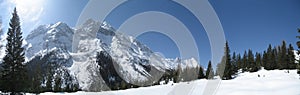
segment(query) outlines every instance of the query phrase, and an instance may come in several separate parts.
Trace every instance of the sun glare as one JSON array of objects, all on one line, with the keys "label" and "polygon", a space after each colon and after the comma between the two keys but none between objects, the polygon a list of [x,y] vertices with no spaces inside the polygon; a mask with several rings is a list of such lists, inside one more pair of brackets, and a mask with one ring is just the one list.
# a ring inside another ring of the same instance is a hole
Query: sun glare
[{"label": "sun glare", "polygon": [[11,3],[15,4],[15,5],[17,8],[18,12],[21,17],[22,18],[26,20],[33,21],[34,21],[38,20],[41,15],[42,15],[43,11],[43,5],[45,0],[11,0]]}]

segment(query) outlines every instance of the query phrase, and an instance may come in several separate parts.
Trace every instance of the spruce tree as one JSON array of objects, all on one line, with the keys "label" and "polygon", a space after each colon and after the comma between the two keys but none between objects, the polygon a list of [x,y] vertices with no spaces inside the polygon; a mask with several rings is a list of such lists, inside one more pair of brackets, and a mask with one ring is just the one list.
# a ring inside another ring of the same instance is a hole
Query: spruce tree
[{"label": "spruce tree", "polygon": [[[300,60],[296,60],[298,61],[297,68],[297,73],[300,74],[300,65],[298,64],[300,64],[299,61]],[[300,49],[299,51],[300,47],[300,41],[298,39],[297,43],[298,49],[298,56],[300,53]],[[300,39],[300,36],[295,36],[299,39]],[[298,33],[300,33],[300,29],[298,29]]]},{"label": "spruce tree", "polygon": [[243,72],[247,71],[246,66],[247,68],[248,60],[248,56],[247,51],[245,51],[242,59],[242,66],[241,64],[242,72]]},{"label": "spruce tree", "polygon": [[232,57],[232,62],[231,60],[232,68],[232,69],[234,73],[238,72],[237,62],[238,60],[237,61],[237,56],[235,52],[233,52]]},{"label": "spruce tree", "polygon": [[274,48],[271,53],[271,56],[269,62],[270,60],[270,64],[271,68],[270,70],[278,69],[278,64],[276,60],[277,55],[276,50],[277,52],[276,48]]},{"label": "spruce tree", "polygon": [[272,70],[273,68],[272,63],[275,64],[273,63],[275,59],[274,57],[273,59],[274,53],[273,55],[273,50],[271,44],[269,44],[266,54],[264,57],[265,57],[265,63],[264,61],[265,67],[265,69],[268,70]]},{"label": "spruce tree", "polygon": [[[230,51],[229,47],[228,42],[226,42],[225,47],[224,51],[225,49],[224,55],[222,59],[221,65],[222,64],[224,64],[219,66],[225,66],[224,71],[224,73],[222,77],[223,80],[227,80],[232,79],[232,75],[234,74],[233,68],[231,62]],[[220,73],[219,70],[218,72]]]},{"label": "spruce tree", "polygon": [[265,70],[266,67],[266,64],[268,60],[268,57],[266,51],[263,52],[262,61],[262,68],[263,66]]},{"label": "spruce tree", "polygon": [[2,72],[1,79],[2,81],[1,86],[1,90],[5,92],[12,92],[12,94],[20,92],[24,92],[27,87],[27,81],[26,83],[27,78],[25,64],[23,64],[25,60],[24,52],[24,48],[22,46],[23,39],[20,25],[20,20],[15,7],[13,14],[12,12],[12,18],[10,19],[9,28],[7,34],[6,54],[4,58],[3,57],[3,62],[2,66],[4,70]]},{"label": "spruce tree", "polygon": [[256,55],[255,60],[255,66],[254,71],[256,71],[260,70],[261,66],[262,66],[262,62],[261,55],[260,53],[256,53],[255,57]]},{"label": "spruce tree", "polygon": [[62,78],[60,74],[57,74],[54,79],[54,85],[53,89],[54,87],[54,92],[61,92],[62,90],[62,85],[63,81],[62,83]]},{"label": "spruce tree", "polygon": [[255,64],[254,55],[252,51],[252,50],[249,49],[248,52],[248,59],[247,70],[251,72],[255,72]]},{"label": "spruce tree", "polygon": [[[5,39],[3,33],[4,35],[2,27],[2,18],[0,18],[0,50],[2,50],[2,48],[5,48]],[[1,54],[4,54],[4,52],[0,51]],[[0,63],[2,60],[1,58]]]},{"label": "spruce tree", "polygon": [[206,76],[204,74],[204,70],[202,66],[199,66],[198,68],[199,70],[198,75],[198,79],[206,78]]},{"label": "spruce tree", "polygon": [[294,50],[294,49],[291,43],[290,45],[289,43],[288,53],[287,57],[288,55],[287,59],[288,65],[288,69],[296,69],[295,59]]},{"label": "spruce tree", "polygon": [[242,59],[240,54],[238,54],[237,57],[237,70],[241,69],[242,63]]},{"label": "spruce tree", "polygon": [[287,56],[288,58],[287,53],[286,42],[284,41],[283,40],[282,45],[280,48],[281,49],[279,53],[280,53],[279,56],[280,54],[279,58],[282,59],[277,63],[279,64],[278,67],[280,69],[287,69],[288,67],[288,61],[287,63],[288,59]]},{"label": "spruce tree", "polygon": [[208,66],[206,72],[206,79],[213,79],[214,74],[212,66],[211,61],[209,61]]}]

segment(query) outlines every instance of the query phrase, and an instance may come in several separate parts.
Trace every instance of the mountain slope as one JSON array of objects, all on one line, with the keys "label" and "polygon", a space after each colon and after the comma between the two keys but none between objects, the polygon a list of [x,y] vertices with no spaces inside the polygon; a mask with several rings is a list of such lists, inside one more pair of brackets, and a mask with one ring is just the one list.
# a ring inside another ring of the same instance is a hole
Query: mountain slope
[{"label": "mountain slope", "polygon": [[[25,40],[27,41],[26,48],[26,56],[29,60],[39,56],[36,54],[46,55],[48,50],[58,50],[53,52],[58,56],[54,56],[57,58],[66,58],[66,60],[72,60],[72,62],[68,62],[61,66],[67,67],[73,77],[74,76],[78,81],[80,86],[83,90],[90,91],[99,91],[108,89],[105,85],[104,79],[108,77],[101,76],[99,69],[102,67],[96,62],[97,58],[97,52],[106,51],[112,58],[114,63],[117,63],[117,68],[115,68],[119,76],[124,80],[129,83],[135,83],[135,85],[144,86],[149,85],[158,80],[164,74],[166,70],[173,70],[177,69],[178,64],[182,64],[183,69],[187,67],[195,68],[199,66],[197,61],[193,58],[185,60],[174,60],[170,59],[168,60],[157,54],[152,51],[145,45],[141,43],[132,37],[122,33],[118,32],[114,29],[106,22],[101,23],[91,19],[88,20],[82,25],[79,28],[75,29],[70,28],[67,24],[60,22],[53,24],[47,25],[43,25],[31,32]],[[57,63],[63,63],[60,59]]]},{"label": "mountain slope", "polygon": [[55,48],[59,48],[63,49],[67,51],[71,51],[72,49],[72,38],[74,34],[73,32],[74,30],[70,28],[67,24],[60,22],[59,22],[55,24],[46,25],[42,25],[40,26],[36,29],[31,32],[25,39],[25,41],[28,43],[24,46],[26,47],[26,51],[25,53],[27,58],[31,58],[32,57],[40,51],[43,50]]}]

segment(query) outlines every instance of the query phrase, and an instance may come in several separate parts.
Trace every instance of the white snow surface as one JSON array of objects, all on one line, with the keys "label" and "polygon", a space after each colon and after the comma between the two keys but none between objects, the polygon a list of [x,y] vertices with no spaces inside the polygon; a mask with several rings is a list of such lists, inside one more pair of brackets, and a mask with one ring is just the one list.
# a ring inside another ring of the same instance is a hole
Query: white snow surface
[{"label": "white snow surface", "polygon": [[26,40],[27,44],[25,45],[26,49],[26,57],[29,59],[39,52],[46,49],[59,48],[69,51],[71,51],[72,47],[72,41],[73,35],[74,33],[72,28],[70,28],[67,24],[60,22],[55,23],[57,24],[43,25],[39,26],[38,28],[34,30],[27,36],[25,40]]},{"label": "white snow surface", "polygon": [[[222,80],[218,88],[215,92],[214,94],[217,95],[300,95],[300,80],[296,70],[269,70],[271,71],[264,70],[260,70],[260,71],[252,73],[247,72],[239,74],[236,79],[230,80]],[[162,85],[147,87],[136,88],[124,90],[115,91],[97,92],[87,92],[63,93],[55,93],[49,92],[45,93],[41,93],[41,95],[202,95],[203,92],[208,81],[212,81],[213,80],[200,79],[202,80],[198,80],[190,82],[186,82],[178,83],[174,84],[170,83],[166,85]],[[189,87],[192,89],[189,93],[180,93],[180,91],[176,93],[174,93],[174,89],[177,87],[184,87],[182,86]],[[260,77],[257,76],[259,75]]]}]

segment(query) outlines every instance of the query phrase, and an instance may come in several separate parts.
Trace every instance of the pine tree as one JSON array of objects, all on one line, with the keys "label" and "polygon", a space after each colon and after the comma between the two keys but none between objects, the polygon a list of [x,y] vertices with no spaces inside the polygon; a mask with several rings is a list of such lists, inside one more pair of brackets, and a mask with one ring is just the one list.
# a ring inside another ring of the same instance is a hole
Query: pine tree
[{"label": "pine tree", "polygon": [[255,71],[256,66],[254,56],[252,50],[249,49],[248,52],[248,59],[247,70],[251,72],[255,72],[256,70]]},{"label": "pine tree", "polygon": [[198,68],[199,70],[198,75],[198,79],[206,78],[206,76],[204,74],[204,70],[202,66],[199,66]]},{"label": "pine tree", "polygon": [[30,83],[31,83],[29,87],[29,92],[34,93],[38,93],[42,92],[42,87],[41,87],[43,80],[42,68],[41,64],[34,64],[35,66],[33,67],[36,67],[31,69],[33,70],[31,70],[33,74],[30,76]]},{"label": "pine tree", "polygon": [[248,56],[247,51],[245,51],[242,59],[242,66],[241,64],[242,72],[243,72],[247,71],[246,67],[247,69],[248,60]]},{"label": "pine tree", "polygon": [[266,51],[263,52],[262,61],[262,67],[266,68],[266,64],[268,60],[267,56],[268,58]]},{"label": "pine tree", "polygon": [[[224,72],[223,76],[221,76],[223,80],[227,80],[232,79],[232,75],[234,74],[233,68],[231,62],[230,51],[229,47],[228,42],[226,42],[225,47],[224,51],[225,49],[224,55],[222,59],[221,65],[220,66],[225,66],[224,71]],[[221,72],[219,71],[218,71],[219,73]],[[219,68],[221,67],[217,67]]]},{"label": "pine tree", "polygon": [[208,66],[206,72],[206,76],[205,74],[206,78],[207,79],[213,79],[214,74],[212,66],[211,61],[209,61]]},{"label": "pine tree", "polygon": [[12,12],[12,17],[9,24],[10,28],[8,29],[7,36],[6,53],[5,57],[3,59],[3,64],[2,66],[4,70],[2,72],[1,79],[2,81],[1,86],[1,90],[5,92],[12,92],[12,94],[25,91],[27,87],[27,82],[26,84],[27,79],[27,75],[25,66],[23,63],[25,60],[24,52],[24,48],[22,46],[23,39],[21,30],[19,16],[18,16],[16,8],[15,8],[13,14]]},{"label": "pine tree", "polygon": [[277,52],[276,48],[274,48],[271,53],[271,56],[269,62],[270,60],[270,64],[271,68],[270,70],[278,69],[278,62],[276,60],[277,54],[276,50]]},{"label": "pine tree", "polygon": [[281,49],[279,53],[281,54],[279,54],[280,56],[279,55],[280,61],[277,63],[279,64],[278,67],[280,69],[287,69],[288,67],[288,61],[287,63],[288,59],[287,56],[288,58],[287,53],[286,42],[284,41],[283,40],[282,45],[280,48]]},{"label": "pine tree", "polygon": [[[296,60],[298,61],[297,69],[297,73],[300,74],[300,65],[298,64],[300,64],[299,61],[300,60]],[[300,41],[298,39],[297,43],[298,49],[298,56],[300,53],[300,49],[299,51],[300,45]],[[300,39],[300,36],[295,36],[299,39]],[[300,33],[300,29],[298,29],[298,33]]]},{"label": "pine tree", "polygon": [[235,73],[239,72],[238,71],[237,63],[238,59],[237,61],[237,56],[235,52],[233,52],[232,57],[232,61],[231,62],[234,74]]},{"label": "pine tree", "polygon": [[53,84],[54,77],[53,77],[55,72],[53,64],[56,64],[54,63],[50,62],[52,63],[47,64],[47,72],[45,76],[46,76],[46,86],[45,90],[49,92],[53,91],[54,90],[53,87],[54,89]]},{"label": "pine tree", "polygon": [[264,62],[265,60],[264,65],[265,63],[265,69],[268,70],[272,70],[273,68],[272,63],[275,64],[273,63],[275,59],[274,57],[273,59],[274,53],[273,55],[273,50],[271,44],[269,44],[267,51],[264,57],[265,57]]},{"label": "pine tree", "polygon": [[287,59],[288,65],[288,69],[296,69],[295,59],[294,50],[294,49],[291,43],[290,45],[289,43],[288,53],[287,57],[288,55]]},{"label": "pine tree", "polygon": [[60,74],[57,74],[54,79],[54,92],[61,92],[62,90],[61,85],[62,87],[62,78]]},{"label": "pine tree", "polygon": [[177,69],[175,73],[174,80],[173,79],[174,83],[177,83],[181,81],[181,76],[180,76],[182,72],[182,69],[181,64],[178,64]]},{"label": "pine tree", "polygon": [[260,53],[256,53],[255,57],[256,55],[255,60],[255,66],[254,71],[256,71],[260,70],[261,66],[262,66],[262,62],[261,55]]},{"label": "pine tree", "polygon": [[238,54],[237,57],[237,70],[241,69],[242,67],[242,59],[240,54]]},{"label": "pine tree", "polygon": [[[0,18],[0,50],[2,50],[2,48],[5,48],[5,42],[4,44],[5,40],[4,35],[3,36],[4,32],[3,34],[2,23],[2,18]],[[4,54],[4,52],[0,51],[1,54]],[[0,61],[2,61],[1,59]]]}]

